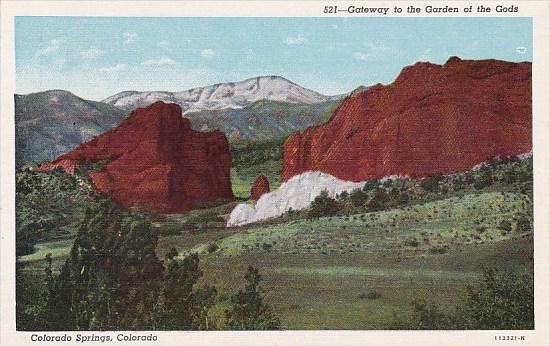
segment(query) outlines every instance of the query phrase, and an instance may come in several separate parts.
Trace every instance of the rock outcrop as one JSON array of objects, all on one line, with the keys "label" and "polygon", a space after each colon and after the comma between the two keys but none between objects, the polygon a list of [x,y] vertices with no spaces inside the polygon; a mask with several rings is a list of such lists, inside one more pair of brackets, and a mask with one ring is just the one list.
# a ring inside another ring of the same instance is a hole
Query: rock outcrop
[{"label": "rock outcrop", "polygon": [[515,63],[493,60],[463,60],[453,57],[443,65],[420,63],[405,68],[393,83],[387,86],[377,85],[350,95],[336,110],[327,123],[306,129],[303,133],[294,134],[284,144],[282,177],[285,182],[299,174],[309,171],[320,171],[348,181],[363,181],[393,175],[419,177],[464,171],[493,158],[522,154],[532,150],[532,103],[531,62]]},{"label": "rock outcrop", "polygon": [[270,192],[270,187],[269,182],[266,176],[262,174],[256,178],[256,179],[251,189],[251,193],[250,198],[251,200],[256,201],[264,194]]},{"label": "rock outcrop", "polygon": [[293,210],[301,210],[307,208],[311,203],[322,191],[326,191],[329,197],[333,198],[338,194],[344,191],[351,191],[355,189],[359,189],[364,186],[364,182],[351,182],[338,179],[330,175],[319,172],[307,172],[293,177],[288,181],[284,183],[277,189],[261,196],[255,205],[247,203],[242,203],[236,206],[231,213],[226,227],[240,226],[280,216],[292,209]]},{"label": "rock outcrop", "polygon": [[227,140],[224,134],[218,131],[202,133],[192,130],[189,120],[182,117],[182,111],[179,105],[158,102],[146,108],[137,109],[117,127],[81,145],[76,149],[39,168],[40,172],[60,169],[72,175],[78,167],[87,167],[92,164],[101,165],[99,169],[89,173],[92,182],[99,191],[109,196],[118,204],[124,207],[140,207],[154,212],[169,213],[185,212],[198,207],[218,201],[228,201],[234,199],[231,187],[230,176],[231,157]]}]

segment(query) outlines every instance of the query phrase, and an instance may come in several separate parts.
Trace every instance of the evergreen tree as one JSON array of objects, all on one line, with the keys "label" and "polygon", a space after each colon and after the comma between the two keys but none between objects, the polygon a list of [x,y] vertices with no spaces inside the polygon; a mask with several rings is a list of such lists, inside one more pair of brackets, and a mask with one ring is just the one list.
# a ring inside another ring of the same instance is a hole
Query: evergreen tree
[{"label": "evergreen tree", "polygon": [[227,327],[232,330],[274,330],[280,328],[280,320],[272,312],[270,306],[264,303],[262,292],[260,285],[262,278],[257,269],[250,266],[245,276],[247,283],[244,290],[241,290],[231,298],[232,305],[230,310],[226,310],[227,323]]},{"label": "evergreen tree", "polygon": [[199,267],[199,258],[197,254],[193,254],[182,260],[170,260],[163,280],[163,285],[160,298],[156,310],[156,322],[158,329],[171,330],[192,330],[201,329],[203,330],[211,328],[208,318],[208,311],[214,305],[217,292],[215,288],[209,286],[199,289],[194,289],[194,287],[203,274]]},{"label": "evergreen tree", "polygon": [[47,298],[43,319],[47,330],[99,330],[122,329],[143,329],[152,327],[152,311],[158,295],[158,281],[162,274],[162,264],[155,255],[157,238],[145,216],[126,221],[123,214],[107,201],[94,210],[88,210],[79,230],[68,259],[60,269],[59,275],[54,275],[51,266],[51,261],[46,273]]}]

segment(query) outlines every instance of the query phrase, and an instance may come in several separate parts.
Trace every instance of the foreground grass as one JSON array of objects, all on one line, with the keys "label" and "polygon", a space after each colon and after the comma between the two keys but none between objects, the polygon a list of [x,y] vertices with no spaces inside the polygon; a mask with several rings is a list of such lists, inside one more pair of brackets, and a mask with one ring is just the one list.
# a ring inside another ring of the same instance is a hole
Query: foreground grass
[{"label": "foreground grass", "polygon": [[[233,257],[211,255],[203,256],[201,265],[205,273],[202,282],[216,285],[220,292],[220,311],[227,302],[227,298],[243,286],[242,275],[247,265],[257,265],[265,279],[263,285],[269,302],[282,320],[284,329],[385,329],[396,316],[406,316],[410,311],[412,301],[417,298],[428,299],[449,310],[461,302],[464,296],[466,285],[480,278],[484,266],[511,267],[530,265],[529,256],[532,252],[532,240],[527,237],[477,245],[471,244],[451,249],[444,255],[406,256],[400,251],[391,250],[368,254],[362,253],[350,253],[331,256],[316,254],[285,254],[274,252],[260,254],[252,252]],[[369,292],[376,292],[381,296],[376,299],[367,298]],[[402,259],[396,261],[396,255]]]},{"label": "foreground grass", "polygon": [[[200,253],[205,276],[202,281],[216,286],[220,292],[220,299],[214,313],[221,315],[229,297],[243,285],[242,276],[248,265],[258,266],[265,278],[264,286],[268,301],[280,315],[285,329],[385,329],[395,318],[409,313],[412,301],[417,298],[428,298],[448,310],[459,304],[467,284],[479,279],[484,267],[522,267],[532,265],[532,234],[513,231],[505,232],[499,228],[502,220],[512,220],[516,215],[528,212],[531,207],[524,195],[512,193],[486,192],[441,200],[399,209],[347,216],[293,221],[289,223],[217,230],[200,235],[201,239],[184,235],[161,240],[158,252],[164,252],[169,246],[177,249],[181,256],[194,252]],[[369,299],[369,293],[377,292],[376,298]]]},{"label": "foreground grass", "polygon": [[[445,309],[452,309],[463,300],[466,285],[480,278],[483,268],[488,266],[506,268],[531,266],[533,250],[532,233],[522,233],[515,229],[503,231],[501,224],[503,220],[514,220],[518,215],[530,213],[531,204],[524,194],[510,192],[481,192],[396,209],[354,215],[330,217],[240,228],[224,228],[224,218],[234,205],[230,204],[157,219],[154,224],[162,234],[156,251],[161,259],[173,247],[181,256],[197,251],[201,256],[201,268],[205,274],[200,283],[216,286],[220,295],[212,312],[213,320],[223,320],[223,311],[229,304],[229,297],[244,286],[243,275],[249,265],[257,266],[265,279],[263,283],[267,301],[280,317],[284,329],[384,329],[397,317],[407,315],[415,298],[427,298]],[[56,267],[67,257],[72,241],[65,240],[38,244],[36,253],[20,258],[27,280],[37,282],[42,280],[45,263],[42,259],[47,252],[52,253]]]}]

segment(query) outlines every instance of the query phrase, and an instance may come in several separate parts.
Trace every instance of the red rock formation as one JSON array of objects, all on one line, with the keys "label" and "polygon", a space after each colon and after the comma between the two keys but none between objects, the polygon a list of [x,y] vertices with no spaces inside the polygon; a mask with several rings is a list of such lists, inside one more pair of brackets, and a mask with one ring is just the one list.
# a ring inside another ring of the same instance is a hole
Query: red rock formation
[{"label": "red rock formation", "polygon": [[352,94],[343,101],[327,123],[306,129],[303,133],[294,134],[284,143],[283,181],[287,180],[293,176],[311,170],[318,170],[345,180],[360,181],[394,175],[405,175],[419,177],[463,171],[497,156],[510,156],[532,151],[532,138],[531,63],[515,63],[493,60],[468,61],[453,57],[442,66],[429,63],[419,63],[405,68],[394,82],[388,86],[376,85],[367,90]]},{"label": "red rock formation", "polygon": [[269,182],[266,176],[262,174],[258,176],[253,185],[251,189],[251,194],[250,198],[255,201],[257,201],[263,194],[271,192],[270,191],[270,187]]},{"label": "red rock formation", "polygon": [[90,174],[91,181],[99,191],[109,196],[117,203],[124,207],[140,206],[156,212],[168,213],[183,212],[219,200],[233,200],[230,178],[230,168],[231,160],[228,143],[224,134],[218,131],[203,133],[192,130],[188,119],[183,118],[180,106],[158,102],[146,108],[137,109],[116,128],[81,145],[73,151],[40,168],[41,172],[60,168],[71,175],[76,167],[93,163],[106,163],[100,170]]}]

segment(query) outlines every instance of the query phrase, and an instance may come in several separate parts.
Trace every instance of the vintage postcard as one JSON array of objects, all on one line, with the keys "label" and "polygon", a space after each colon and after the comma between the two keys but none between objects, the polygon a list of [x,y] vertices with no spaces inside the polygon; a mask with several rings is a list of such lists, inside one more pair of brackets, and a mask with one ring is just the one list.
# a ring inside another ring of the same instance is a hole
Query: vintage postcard
[{"label": "vintage postcard", "polygon": [[549,2],[490,2],[322,1],[42,2],[2,1],[2,10],[1,311],[2,345],[61,344],[355,345],[363,344],[480,345],[547,345],[549,341],[549,43]]}]

